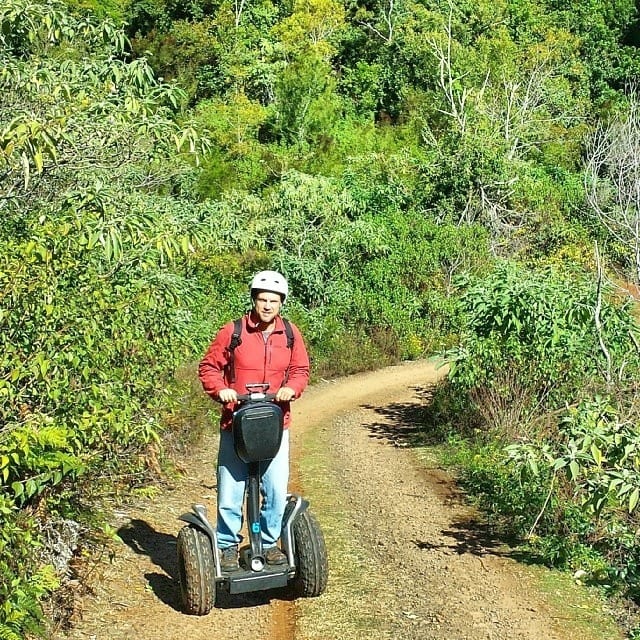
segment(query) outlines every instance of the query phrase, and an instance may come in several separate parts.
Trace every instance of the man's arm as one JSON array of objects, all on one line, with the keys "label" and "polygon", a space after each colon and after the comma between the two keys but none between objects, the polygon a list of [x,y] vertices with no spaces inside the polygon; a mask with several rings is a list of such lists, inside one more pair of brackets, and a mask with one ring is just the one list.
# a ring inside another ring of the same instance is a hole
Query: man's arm
[{"label": "man's arm", "polygon": [[219,396],[219,392],[229,387],[225,379],[225,370],[229,363],[228,348],[230,342],[233,324],[231,322],[220,329],[207,351],[198,368],[198,374],[204,390],[209,395],[215,399],[223,400]]}]

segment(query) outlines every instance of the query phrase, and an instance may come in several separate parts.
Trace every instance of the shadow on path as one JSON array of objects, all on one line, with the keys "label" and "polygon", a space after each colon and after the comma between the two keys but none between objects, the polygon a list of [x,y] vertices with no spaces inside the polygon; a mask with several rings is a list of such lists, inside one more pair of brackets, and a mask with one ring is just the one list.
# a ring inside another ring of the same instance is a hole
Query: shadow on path
[{"label": "shadow on path", "polygon": [[414,400],[403,403],[392,403],[381,407],[369,404],[360,406],[365,409],[370,410],[381,416],[381,420],[367,423],[362,425],[371,432],[371,437],[390,441],[396,447],[414,447],[435,444],[442,441],[442,434],[436,425],[429,425],[430,405],[434,389],[433,385],[412,387],[419,402]]},{"label": "shadow on path", "polygon": [[492,555],[506,557],[514,557],[513,551],[504,540],[493,532],[490,526],[474,519],[466,519],[450,523],[450,528],[440,532],[450,540],[450,542],[442,542],[435,544],[431,542],[418,540],[411,540],[421,550],[436,550],[458,555],[468,554],[479,556]]},{"label": "shadow on path", "polygon": [[[437,425],[430,424],[431,415],[430,406],[435,385],[411,387],[417,399],[402,403],[392,403],[381,407],[368,404],[360,407],[374,412],[381,417],[379,421],[373,420],[361,425],[370,432],[370,437],[386,441],[396,447],[410,448],[434,445],[442,442],[442,434]],[[422,550],[436,550],[458,555],[469,554],[480,557],[490,555],[509,558],[528,564],[540,564],[541,560],[535,554],[513,548],[518,542],[507,536],[498,534],[492,526],[470,512],[464,518],[451,522],[449,528],[440,532],[452,541],[436,543],[414,539],[412,543]],[[456,482],[447,471],[437,467],[422,469],[429,486],[445,505],[468,505],[465,492]]]},{"label": "shadow on path", "polygon": [[181,601],[179,583],[175,536],[156,531],[148,522],[140,519],[133,519],[117,531],[118,536],[135,554],[147,556],[153,564],[161,569],[163,573],[153,572],[144,574],[153,593],[163,602],[177,611],[181,611]]}]

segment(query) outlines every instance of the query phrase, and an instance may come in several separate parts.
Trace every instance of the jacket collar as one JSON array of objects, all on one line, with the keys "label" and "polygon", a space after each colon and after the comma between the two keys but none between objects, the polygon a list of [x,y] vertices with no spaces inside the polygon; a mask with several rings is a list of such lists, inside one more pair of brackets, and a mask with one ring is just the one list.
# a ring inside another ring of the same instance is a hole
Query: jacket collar
[{"label": "jacket collar", "polygon": [[[255,313],[252,310],[247,313],[246,318],[246,324],[247,328],[250,332],[254,332],[259,331],[258,326],[258,320]],[[273,331],[276,332],[284,332],[284,324],[280,315],[276,316],[275,325]]]}]

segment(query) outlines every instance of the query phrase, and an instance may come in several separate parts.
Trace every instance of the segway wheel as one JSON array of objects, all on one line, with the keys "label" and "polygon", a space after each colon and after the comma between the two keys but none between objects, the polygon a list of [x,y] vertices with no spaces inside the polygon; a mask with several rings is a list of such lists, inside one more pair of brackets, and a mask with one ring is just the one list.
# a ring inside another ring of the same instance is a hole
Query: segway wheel
[{"label": "segway wheel", "polygon": [[187,526],[182,528],[178,535],[177,542],[178,566],[182,600],[184,612],[190,615],[202,616],[208,614],[214,606],[216,598],[215,565],[212,546],[209,537],[203,532],[193,526]]},{"label": "segway wheel", "polygon": [[316,597],[322,594],[326,589],[328,577],[328,560],[326,547],[322,531],[315,517],[307,510],[298,515],[293,523],[293,534],[295,546],[295,555],[297,570],[293,585],[297,595],[304,597]]}]

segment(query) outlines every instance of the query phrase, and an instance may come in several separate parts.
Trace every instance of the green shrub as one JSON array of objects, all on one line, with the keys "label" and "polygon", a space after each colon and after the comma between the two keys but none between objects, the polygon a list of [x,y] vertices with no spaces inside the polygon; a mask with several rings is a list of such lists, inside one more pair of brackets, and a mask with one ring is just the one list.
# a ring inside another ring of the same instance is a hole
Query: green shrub
[{"label": "green shrub", "polygon": [[510,262],[500,262],[488,276],[470,279],[464,284],[465,290],[461,298],[462,313],[466,323],[460,346],[450,353],[451,366],[450,381],[463,393],[481,389],[495,389],[503,382],[502,372],[508,370],[529,393],[521,400],[528,404],[527,411],[540,413],[560,407],[579,398],[585,389],[605,386],[615,379],[631,381],[638,370],[639,359],[631,341],[635,324],[627,306],[617,304],[605,295],[599,297],[597,285],[586,273],[559,271],[551,267],[531,270]]},{"label": "green shrub", "polygon": [[550,267],[530,270],[514,263],[501,263],[487,276],[467,279],[461,302],[464,325],[460,347],[453,350],[449,380],[437,388],[429,418],[443,434],[456,434],[447,451],[460,471],[461,480],[500,531],[512,537],[537,558],[550,565],[585,570],[586,580],[637,598],[640,579],[635,539],[638,523],[640,442],[637,435],[638,411],[635,389],[639,362],[633,339],[637,328],[630,309],[580,272],[558,271]]}]

